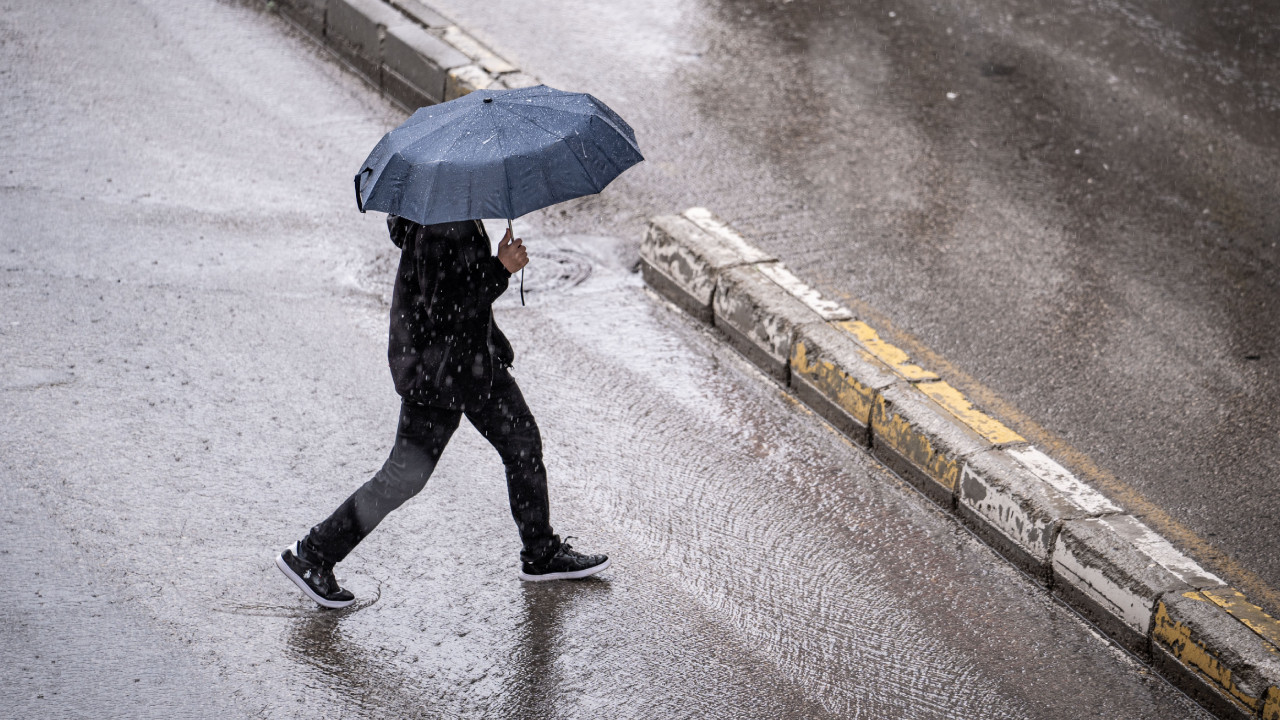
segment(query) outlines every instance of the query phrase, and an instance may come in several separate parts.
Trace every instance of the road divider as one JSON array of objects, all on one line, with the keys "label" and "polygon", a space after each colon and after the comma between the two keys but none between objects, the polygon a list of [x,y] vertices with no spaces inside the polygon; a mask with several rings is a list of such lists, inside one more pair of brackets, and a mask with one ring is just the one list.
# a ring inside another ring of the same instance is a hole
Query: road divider
[{"label": "road divider", "polygon": [[1280,624],[1141,522],[972,402],[937,374],[921,366],[845,308],[827,299],[703,207],[651,219],[641,246],[640,270],[650,288],[699,320],[717,329],[730,344],[855,444],[867,450],[932,501],[955,514],[982,539],[1097,626],[1121,646],[1152,664],[1168,679],[1221,717],[1280,719]]},{"label": "road divider", "polygon": [[746,248],[745,239],[738,248],[722,234],[709,232],[683,215],[670,215],[655,218],[650,222],[641,245],[641,272],[646,282],[676,304],[706,324],[712,324],[714,311],[712,302],[720,272],[740,265],[774,261],[772,257]]},{"label": "road divider", "polygon": [[909,383],[898,383],[879,391],[872,413],[872,454],[931,499],[949,510],[954,508],[957,488],[967,458],[991,447],[990,443],[966,426],[957,422],[940,406]]},{"label": "road divider", "polygon": [[332,50],[369,83],[410,111],[463,96],[475,90],[489,88],[511,89],[536,85],[538,81],[498,55],[434,10],[417,0],[274,0],[265,4]]},{"label": "road divider", "polygon": [[717,275],[713,299],[714,325],[722,330],[731,344],[760,367],[784,385],[789,381],[791,351],[795,333],[808,322],[821,322],[821,318],[806,305],[762,272],[759,265],[743,265],[725,269]]},{"label": "road divider", "polygon": [[1201,568],[1131,515],[1118,514],[1065,522],[1055,545],[1053,557],[1054,591],[1124,647],[1144,659],[1151,659],[1148,645],[1157,601],[1166,594],[1211,586],[1222,587],[1222,581]]},{"label": "road divider", "polygon": [[1047,586],[1052,584],[1052,557],[1063,522],[1122,512],[1120,508],[1081,482],[1034,446],[985,450],[966,459],[957,491],[957,512],[963,521],[1004,556]]},{"label": "road divider", "polygon": [[1280,720],[1280,652],[1275,644],[1267,641],[1260,627],[1274,634],[1280,624],[1242,598],[1233,602],[1249,606],[1253,614],[1264,620],[1263,626],[1252,627],[1219,605],[1214,599],[1240,594],[1229,587],[1212,591],[1189,591],[1166,594],[1157,605],[1152,636],[1154,666],[1221,718]]},{"label": "road divider", "polygon": [[800,399],[860,447],[871,447],[871,415],[880,391],[899,381],[899,376],[888,366],[844,332],[827,323],[816,322],[802,325],[794,339],[790,361],[791,373],[791,387]]}]

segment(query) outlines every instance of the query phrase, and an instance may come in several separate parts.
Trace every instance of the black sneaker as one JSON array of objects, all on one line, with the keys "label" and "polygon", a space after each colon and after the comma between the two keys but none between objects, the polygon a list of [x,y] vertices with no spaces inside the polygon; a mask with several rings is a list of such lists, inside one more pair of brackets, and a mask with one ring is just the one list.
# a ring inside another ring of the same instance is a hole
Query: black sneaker
[{"label": "black sneaker", "polygon": [[295,553],[295,547],[284,550],[276,559],[276,566],[308,596],[320,605],[327,608],[338,609],[350,606],[355,599],[352,593],[340,587],[333,573],[332,568],[308,563],[299,558]]},{"label": "black sneaker", "polygon": [[573,550],[567,542],[562,542],[557,552],[548,558],[538,563],[523,563],[519,575],[520,579],[526,581],[566,580],[584,578],[609,568],[610,562],[606,555],[585,555]]}]

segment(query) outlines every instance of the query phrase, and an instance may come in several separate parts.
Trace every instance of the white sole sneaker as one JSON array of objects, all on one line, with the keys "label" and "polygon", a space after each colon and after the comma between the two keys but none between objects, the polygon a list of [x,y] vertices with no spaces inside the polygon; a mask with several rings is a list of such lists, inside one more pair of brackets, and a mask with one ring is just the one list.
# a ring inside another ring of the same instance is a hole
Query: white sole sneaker
[{"label": "white sole sneaker", "polygon": [[341,609],[352,605],[355,601],[354,599],[347,601],[334,601],[323,598],[314,592],[305,581],[292,570],[285,561],[282,553],[276,557],[275,564],[285,576],[289,579],[311,599],[321,606],[332,609]]},{"label": "white sole sneaker", "polygon": [[556,580],[566,580],[579,579],[587,577],[602,571],[610,567],[611,561],[607,559],[602,563],[592,567],[581,570],[533,575],[525,573],[522,569],[519,572],[519,578],[524,581],[533,582]]}]

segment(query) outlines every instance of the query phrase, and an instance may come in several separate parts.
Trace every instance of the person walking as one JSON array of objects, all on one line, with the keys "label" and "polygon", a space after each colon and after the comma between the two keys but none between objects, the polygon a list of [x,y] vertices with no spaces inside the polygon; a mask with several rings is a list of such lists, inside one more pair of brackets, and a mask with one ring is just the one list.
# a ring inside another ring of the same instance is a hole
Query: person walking
[{"label": "person walking", "polygon": [[332,570],[390,513],[423,489],[463,414],[499,454],[505,467],[511,509],[523,546],[518,577],[526,581],[579,579],[609,568],[607,555],[578,553],[556,535],[550,523],[547,482],[538,427],[511,372],[515,352],[493,319],[492,303],[507,289],[511,275],[528,264],[527,250],[509,227],[494,256],[482,222],[473,220],[425,225],[390,214],[388,224],[392,242],[402,249],[391,306],[388,358],[394,383],[402,401],[395,443],[383,467],[297,543],[275,558],[279,570],[310,598],[325,608],[342,608],[353,604],[355,595],[339,586]]}]

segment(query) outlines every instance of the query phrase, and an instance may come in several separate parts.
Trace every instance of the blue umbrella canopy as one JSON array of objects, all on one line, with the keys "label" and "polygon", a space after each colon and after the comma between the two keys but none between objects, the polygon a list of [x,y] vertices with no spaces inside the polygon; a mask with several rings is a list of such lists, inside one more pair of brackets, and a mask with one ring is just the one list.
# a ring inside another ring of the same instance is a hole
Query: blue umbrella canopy
[{"label": "blue umbrella canopy", "polygon": [[425,224],[484,218],[512,219],[562,201],[598,192],[626,169],[642,160],[632,128],[606,105],[589,94],[565,92],[542,85],[514,90],[479,90],[452,101],[419,109],[403,124],[383,137],[367,158],[354,178],[359,209],[383,211]]}]

